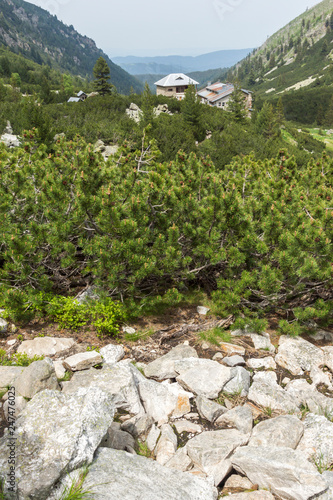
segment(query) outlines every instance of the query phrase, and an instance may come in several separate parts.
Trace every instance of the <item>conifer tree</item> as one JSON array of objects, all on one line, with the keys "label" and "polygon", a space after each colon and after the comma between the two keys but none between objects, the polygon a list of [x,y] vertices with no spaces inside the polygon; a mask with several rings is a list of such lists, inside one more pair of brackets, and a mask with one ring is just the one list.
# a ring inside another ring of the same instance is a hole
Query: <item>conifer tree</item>
[{"label": "conifer tree", "polygon": [[94,87],[97,92],[101,95],[106,95],[111,93],[111,89],[112,85],[108,81],[110,78],[110,70],[105,59],[101,56],[97,61],[93,69],[93,73],[95,78],[94,83]]}]

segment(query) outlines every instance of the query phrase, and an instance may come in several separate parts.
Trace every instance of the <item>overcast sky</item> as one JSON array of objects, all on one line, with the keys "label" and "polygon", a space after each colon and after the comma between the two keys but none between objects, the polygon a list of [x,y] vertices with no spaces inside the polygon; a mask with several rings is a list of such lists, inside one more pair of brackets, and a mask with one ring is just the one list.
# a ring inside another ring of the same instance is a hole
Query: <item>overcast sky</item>
[{"label": "overcast sky", "polygon": [[168,0],[160,3],[155,0],[28,0],[52,13],[68,25],[72,24],[77,31],[92,38],[100,48],[110,56],[141,55],[151,56],[162,55],[196,55],[216,50],[229,49],[252,48],[259,46],[271,35],[301,13],[319,2],[314,0]]}]

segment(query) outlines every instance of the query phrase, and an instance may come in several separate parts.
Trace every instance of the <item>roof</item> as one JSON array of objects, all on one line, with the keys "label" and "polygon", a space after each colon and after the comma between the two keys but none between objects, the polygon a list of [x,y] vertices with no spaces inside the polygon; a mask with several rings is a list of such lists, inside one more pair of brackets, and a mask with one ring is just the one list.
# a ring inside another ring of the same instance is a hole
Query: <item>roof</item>
[{"label": "roof", "polygon": [[86,93],[81,90],[81,92],[80,90],[77,94],[77,97],[79,97],[83,95],[88,95]]},{"label": "roof", "polygon": [[155,85],[163,87],[185,86],[192,85],[198,85],[198,82],[193,79],[182,73],[174,73],[168,75],[155,83]]},{"label": "roof", "polygon": [[78,97],[70,97],[67,102],[78,102],[82,100]]},{"label": "roof", "polygon": [[[225,83],[217,82],[201,90],[196,95],[205,99],[211,103],[215,102],[232,94],[234,90],[234,85],[230,83]],[[244,89],[240,89],[247,94],[252,93],[249,91]]]}]

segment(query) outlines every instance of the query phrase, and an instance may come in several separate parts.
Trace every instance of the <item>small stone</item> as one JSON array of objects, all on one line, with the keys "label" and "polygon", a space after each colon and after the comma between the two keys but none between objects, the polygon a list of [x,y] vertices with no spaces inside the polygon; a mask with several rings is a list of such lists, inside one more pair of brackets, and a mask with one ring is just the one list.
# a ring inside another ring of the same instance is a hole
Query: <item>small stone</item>
[{"label": "small stone", "polygon": [[183,472],[187,471],[190,467],[192,463],[191,459],[187,456],[186,446],[178,449],[173,457],[165,463],[165,467],[166,467],[178,470],[182,472]]},{"label": "small stone", "polygon": [[[16,418],[14,419],[16,419],[26,406],[27,405],[27,401],[21,396],[15,396],[15,405],[13,408],[11,405],[11,416]],[[3,406],[3,408],[6,420],[8,421],[8,412],[9,404],[8,397]]]},{"label": "small stone", "polygon": [[7,321],[1,318],[0,319],[0,334],[2,334],[6,333],[8,328],[8,324]]},{"label": "small stone", "polygon": [[235,488],[250,489],[254,486],[253,485],[249,479],[245,477],[239,475],[233,474],[227,480],[224,486],[226,488]]},{"label": "small stone", "polygon": [[71,371],[79,371],[88,369],[98,364],[102,363],[103,359],[99,353],[95,351],[89,351],[87,352],[79,353],[69,357],[64,360],[63,363],[66,368]]},{"label": "small stone", "polygon": [[223,352],[227,355],[237,354],[241,356],[243,356],[245,353],[245,348],[244,348],[240,346],[224,342],[222,342],[221,341],[220,346]]},{"label": "small stone", "polygon": [[161,429],[157,428],[155,424],[153,424],[147,437],[147,438],[146,442],[149,450],[152,451],[154,450],[158,440],[161,433]]},{"label": "small stone", "polygon": [[207,314],[210,310],[209,308],[202,306],[198,306],[197,309],[198,314],[203,315],[207,315]]},{"label": "small stone", "polygon": [[174,425],[179,435],[180,434],[184,432],[195,434],[202,432],[202,429],[200,425],[191,422],[187,420],[179,420],[174,422]]},{"label": "small stone", "polygon": [[215,361],[219,361],[223,359],[224,357],[222,353],[218,352],[213,356],[212,360],[213,359]]},{"label": "small stone", "polygon": [[199,415],[196,413],[191,413],[193,412],[189,413],[183,416],[188,420],[197,420],[199,419]]},{"label": "small stone", "polygon": [[287,385],[290,381],[291,379],[287,377],[285,377],[282,381],[282,385]]},{"label": "small stone", "polygon": [[213,423],[220,415],[224,414],[228,410],[223,406],[202,396],[198,396],[196,399],[196,403],[198,411],[201,417]]},{"label": "small stone", "polygon": [[189,346],[189,341],[187,340],[185,341],[184,341],[183,345],[188,346]]},{"label": "small stone", "polygon": [[231,374],[232,378],[223,388],[223,392],[229,394],[238,394],[242,397],[246,397],[248,394],[250,386],[250,373],[244,368],[240,366],[236,366],[238,367],[231,368]]},{"label": "small stone", "polygon": [[151,417],[146,414],[142,416],[136,416],[126,420],[122,425],[121,423],[121,429],[129,433],[136,439],[143,436],[147,435],[154,422],[152,417]]},{"label": "small stone", "polygon": [[239,355],[234,355],[232,356],[228,356],[224,358],[222,355],[223,361],[228,367],[243,366],[245,365],[245,361],[243,357]]},{"label": "small stone", "polygon": [[100,355],[102,356],[105,363],[116,363],[122,359],[124,357],[125,353],[123,346],[119,345],[110,344],[100,349]]},{"label": "small stone", "polygon": [[250,408],[246,406],[236,406],[219,417],[215,422],[216,427],[221,428],[232,428],[237,429],[242,432],[246,434],[251,433],[253,425],[253,417],[252,412]]},{"label": "small stone", "polygon": [[76,344],[73,338],[65,338],[43,337],[37,337],[32,340],[23,341],[18,348],[17,353],[26,353],[30,357],[37,355],[52,356],[60,353],[71,348],[76,345]]},{"label": "small stone", "polygon": [[203,350],[207,350],[211,347],[210,346],[207,342],[203,342],[201,345],[201,347]]},{"label": "small stone", "polygon": [[276,369],[276,364],[273,358],[271,357],[267,357],[263,358],[252,358],[248,359],[246,363],[249,368],[256,369],[264,368],[267,369]]},{"label": "small stone", "polygon": [[16,343],[16,339],[12,339],[12,340],[7,341],[7,345],[11,346],[15,344]]},{"label": "small stone", "polygon": [[177,449],[177,438],[170,425],[165,423],[161,428],[161,434],[157,444],[156,449],[155,447],[156,460],[159,464],[164,465],[175,453]]},{"label": "small stone", "polygon": [[61,379],[65,376],[66,372],[66,370],[61,360],[54,361],[54,366],[55,372],[57,379]]},{"label": "small stone", "polygon": [[136,330],[134,328],[130,327],[123,327],[122,330],[124,333],[131,334],[135,334],[136,332]]}]

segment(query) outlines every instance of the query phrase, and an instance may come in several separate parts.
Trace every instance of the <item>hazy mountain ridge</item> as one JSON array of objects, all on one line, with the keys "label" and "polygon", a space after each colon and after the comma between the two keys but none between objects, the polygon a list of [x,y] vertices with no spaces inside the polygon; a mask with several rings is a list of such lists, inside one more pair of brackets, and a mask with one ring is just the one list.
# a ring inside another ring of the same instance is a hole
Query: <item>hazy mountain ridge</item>
[{"label": "hazy mountain ridge", "polygon": [[174,72],[183,72],[188,73],[190,72],[211,70],[215,68],[227,68],[235,64],[252,51],[251,47],[245,49],[225,50],[217,51],[197,56],[181,56],[173,55],[167,56],[145,57],[132,56],[122,57],[114,57],[113,61],[131,74],[133,75],[152,74],[160,75],[161,74],[168,74]]},{"label": "hazy mountain ridge", "polygon": [[59,70],[91,79],[93,66],[100,55],[105,58],[110,68],[112,82],[120,92],[129,92],[131,87],[138,91],[142,88],[140,83],[121,68],[112,62],[106,54],[96,46],[95,42],[87,36],[81,35],[72,26],[67,26],[45,10],[22,0],[0,0],[0,43],[12,51],[40,64],[46,64]]}]

